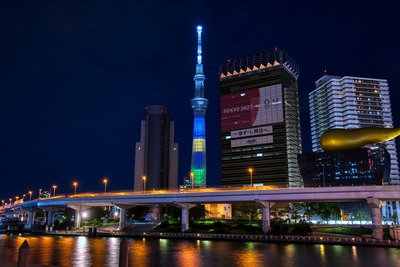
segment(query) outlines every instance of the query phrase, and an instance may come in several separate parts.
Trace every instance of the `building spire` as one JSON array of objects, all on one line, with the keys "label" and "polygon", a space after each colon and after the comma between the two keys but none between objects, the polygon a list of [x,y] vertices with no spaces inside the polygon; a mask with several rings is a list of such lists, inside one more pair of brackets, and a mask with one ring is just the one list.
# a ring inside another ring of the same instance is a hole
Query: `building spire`
[{"label": "building spire", "polygon": [[197,59],[197,64],[201,65],[202,63],[202,58],[201,54],[202,54],[201,44],[201,40],[202,26],[198,26],[197,28],[198,36],[198,45],[197,56],[198,54]]},{"label": "building spire", "polygon": [[205,77],[203,73],[202,56],[201,38],[202,30],[202,26],[197,26],[198,39],[197,56],[196,73],[194,77],[195,85],[195,98],[204,98],[204,83]]}]

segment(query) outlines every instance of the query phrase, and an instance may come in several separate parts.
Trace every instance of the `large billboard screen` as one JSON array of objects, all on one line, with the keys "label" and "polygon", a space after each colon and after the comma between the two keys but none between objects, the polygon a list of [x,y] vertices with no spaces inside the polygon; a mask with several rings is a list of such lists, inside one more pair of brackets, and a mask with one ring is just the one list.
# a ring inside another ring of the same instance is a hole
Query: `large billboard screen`
[{"label": "large billboard screen", "polygon": [[221,131],[225,131],[244,128],[281,122],[283,121],[282,84],[278,84],[276,85],[268,86],[229,94],[221,96]]}]

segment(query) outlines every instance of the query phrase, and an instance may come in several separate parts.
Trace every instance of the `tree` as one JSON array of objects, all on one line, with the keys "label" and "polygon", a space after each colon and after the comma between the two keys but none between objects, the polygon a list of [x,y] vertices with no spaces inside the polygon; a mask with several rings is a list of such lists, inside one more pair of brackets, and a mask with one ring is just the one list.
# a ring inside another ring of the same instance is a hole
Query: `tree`
[{"label": "tree", "polygon": [[189,210],[190,219],[191,218],[193,218],[195,220],[204,220],[207,214],[208,216],[209,211],[206,210],[204,205],[197,205],[193,207]]},{"label": "tree", "polygon": [[257,212],[259,208],[259,205],[254,203],[242,203],[240,204],[234,204],[233,207],[233,211],[234,209],[235,213],[242,214],[241,218],[242,217],[243,219],[243,215],[250,219],[250,223],[251,221],[251,220],[256,218],[258,213]]},{"label": "tree", "polygon": [[357,215],[358,220],[359,218],[360,224],[362,224],[362,217],[363,217],[361,212],[358,212]]},{"label": "tree", "polygon": [[334,205],[331,206],[332,210],[332,214],[335,220],[335,224],[337,224],[337,220],[341,220],[342,216],[342,213],[340,207],[338,203],[330,203]]},{"label": "tree", "polygon": [[382,216],[382,218],[385,224],[387,224],[387,217],[386,216]]},{"label": "tree", "polygon": [[341,216],[340,207],[338,203],[328,202],[317,202],[313,204],[314,212],[320,216],[321,220],[328,222],[331,217],[334,217],[335,219]]},{"label": "tree", "polygon": [[300,217],[300,215],[303,211],[303,204],[301,203],[289,203],[289,211],[291,215],[291,219],[294,219],[295,224]]},{"label": "tree", "polygon": [[397,215],[393,215],[390,217],[392,221],[392,224],[397,225],[398,223],[398,216]]},{"label": "tree", "polygon": [[366,223],[367,221],[369,224],[370,218],[370,216],[366,215],[365,216]]}]

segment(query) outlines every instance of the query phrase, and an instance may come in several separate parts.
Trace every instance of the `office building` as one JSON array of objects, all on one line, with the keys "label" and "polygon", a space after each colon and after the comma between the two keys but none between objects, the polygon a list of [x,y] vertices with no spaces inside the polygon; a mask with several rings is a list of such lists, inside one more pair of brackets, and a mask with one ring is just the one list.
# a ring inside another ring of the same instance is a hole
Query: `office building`
[{"label": "office building", "polygon": [[[350,129],[355,128],[374,127],[393,128],[393,124],[388,84],[386,80],[382,79],[367,78],[347,76],[342,77],[329,75],[325,75],[315,82],[316,89],[309,94],[312,143],[312,150],[317,153],[322,151],[319,142],[320,137],[326,130],[334,128]],[[400,184],[399,169],[395,140],[389,140],[381,144],[371,144],[365,147],[372,149],[386,149],[390,157],[390,178],[382,180],[386,184]],[[398,216],[400,213],[400,205],[399,201],[384,201],[382,204],[382,215],[388,218],[394,215]]]},{"label": "office building", "polygon": [[382,185],[389,181],[390,173],[390,157],[386,149],[382,148],[359,148],[361,149],[343,150],[298,154],[300,171],[302,176],[305,187],[320,187],[343,186],[378,185]]},{"label": "office building", "polygon": [[208,104],[208,100],[204,96],[204,84],[205,76],[203,73],[201,40],[202,26],[197,26],[198,39],[196,72],[194,77],[195,87],[195,95],[191,102],[194,115],[193,138],[192,153],[191,170],[190,177],[192,186],[197,187],[206,187],[206,144],[205,121],[205,115]]},{"label": "office building", "polygon": [[178,189],[178,144],[174,143],[174,122],[170,121],[169,112],[166,107],[160,105],[146,106],[147,115],[145,120],[141,122],[141,133],[140,142],[136,143],[134,181],[134,190],[137,191],[165,189]]},{"label": "office building", "polygon": [[[327,129],[337,128],[350,129],[355,128],[374,127],[393,128],[393,124],[392,117],[388,84],[386,80],[346,76],[342,77],[329,75],[325,75],[315,82],[316,88],[309,95],[312,143],[312,151],[317,152],[322,151],[319,142],[321,136]],[[388,140],[383,145],[377,144],[371,144],[369,147],[383,146],[390,154],[391,166],[389,184],[400,184],[398,161],[395,140]]]},{"label": "office building", "polygon": [[298,94],[298,85],[297,81],[299,74],[298,64],[285,52],[278,49],[274,49],[229,60],[220,66],[220,76],[221,140],[221,186],[261,186],[296,187],[302,186],[302,180],[299,172],[297,156],[301,151],[301,141]]}]

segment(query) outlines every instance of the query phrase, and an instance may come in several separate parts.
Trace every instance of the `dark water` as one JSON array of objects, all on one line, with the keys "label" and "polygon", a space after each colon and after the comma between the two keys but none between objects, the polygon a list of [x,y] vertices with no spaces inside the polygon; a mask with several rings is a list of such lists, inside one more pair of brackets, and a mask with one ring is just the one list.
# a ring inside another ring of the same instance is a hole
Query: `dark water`
[{"label": "dark water", "polygon": [[[302,267],[327,266],[353,267],[362,266],[382,266],[389,267],[400,266],[400,250],[395,248],[330,245],[298,244],[267,243],[228,241],[186,240],[148,239],[128,239],[130,247],[129,256],[129,266],[187,266],[192,267],[203,266],[207,267],[220,266],[228,267],[233,266],[253,267],[262,266]],[[100,267],[105,266],[118,266],[120,238],[55,237],[13,236],[0,235],[0,266],[15,266],[18,258],[18,249],[26,238],[31,248],[29,263],[35,266],[77,266],[81,267],[90,266]]]}]

